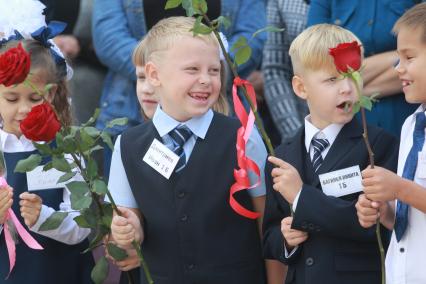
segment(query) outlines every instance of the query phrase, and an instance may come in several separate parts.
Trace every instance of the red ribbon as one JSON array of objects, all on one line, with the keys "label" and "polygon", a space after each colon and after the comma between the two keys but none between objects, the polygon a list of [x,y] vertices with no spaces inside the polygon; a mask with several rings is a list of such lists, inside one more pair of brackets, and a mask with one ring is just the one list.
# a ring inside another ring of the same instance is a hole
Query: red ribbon
[{"label": "red ribbon", "polygon": [[[248,115],[237,93],[238,87],[244,86],[255,108],[257,108],[255,91],[251,83],[238,77],[234,79],[232,91],[235,112],[242,126],[237,130],[237,141],[236,145],[237,153],[237,160],[239,169],[234,169],[234,174],[235,182],[230,189],[230,198],[229,202],[234,211],[240,215],[251,219],[255,219],[259,217],[259,213],[251,211],[245,208],[235,199],[234,195],[238,192],[246,189],[248,190],[257,187],[260,183],[260,172],[259,168],[255,162],[246,156],[246,145],[254,126],[255,118],[252,108]],[[250,170],[257,175],[257,182],[251,186],[248,174]]]}]

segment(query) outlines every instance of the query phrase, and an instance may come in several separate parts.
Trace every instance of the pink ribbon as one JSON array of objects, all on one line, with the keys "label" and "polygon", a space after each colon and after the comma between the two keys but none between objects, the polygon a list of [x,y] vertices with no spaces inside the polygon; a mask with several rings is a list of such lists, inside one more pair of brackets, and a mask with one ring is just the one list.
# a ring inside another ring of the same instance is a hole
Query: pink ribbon
[{"label": "pink ribbon", "polygon": [[[238,130],[237,135],[237,141],[236,145],[237,151],[237,160],[239,169],[234,169],[234,174],[235,182],[230,189],[230,198],[229,202],[234,211],[243,216],[252,219],[258,218],[261,214],[249,210],[245,208],[235,199],[234,194],[245,189],[249,190],[259,185],[260,183],[260,172],[259,168],[255,162],[246,156],[246,145],[254,126],[255,118],[253,111],[251,109],[248,115],[241,101],[238,96],[237,92],[238,86],[244,86],[255,108],[257,107],[256,102],[256,97],[253,86],[249,82],[238,77],[234,79],[232,94],[233,94],[234,108],[236,114],[242,125]],[[248,174],[250,170],[257,175],[257,182],[251,186]]]},{"label": "pink ribbon", "polygon": [[[10,268],[8,276],[5,278],[7,279],[12,271],[15,265],[16,259],[16,250],[15,243],[12,237],[9,229],[9,225],[7,221],[10,220],[15,227],[17,232],[20,236],[23,241],[27,244],[27,246],[33,249],[42,250],[43,248],[26,230],[19,221],[11,208],[9,208],[6,214],[4,225],[4,232],[9,258]],[[0,177],[0,187],[7,186],[6,180],[2,177]]]}]

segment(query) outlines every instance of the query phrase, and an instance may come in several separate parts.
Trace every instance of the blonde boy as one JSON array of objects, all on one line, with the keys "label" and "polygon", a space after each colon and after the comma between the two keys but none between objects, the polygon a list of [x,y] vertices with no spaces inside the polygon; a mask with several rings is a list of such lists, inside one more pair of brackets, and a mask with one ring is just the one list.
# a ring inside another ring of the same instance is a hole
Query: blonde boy
[{"label": "blonde boy", "polygon": [[360,196],[357,205],[359,220],[362,226],[368,228],[376,223],[376,218],[380,215],[380,222],[387,227],[394,230],[386,258],[387,278],[387,284],[405,283],[415,284],[426,283],[426,271],[424,265],[424,258],[426,251],[424,240],[426,233],[426,155],[425,138],[426,118],[425,114],[426,100],[426,79],[424,71],[426,67],[426,2],[409,9],[395,24],[394,29],[398,37],[397,46],[400,61],[396,69],[400,77],[407,102],[422,104],[415,113],[406,119],[401,131],[401,140],[398,163],[398,175],[379,167],[363,170],[363,176],[364,194]]},{"label": "blonde boy", "polygon": [[[259,236],[256,221],[244,218],[236,214],[228,204],[229,190],[234,181],[233,170],[236,166],[236,133],[240,122],[210,110],[218,100],[221,87],[219,50],[218,43],[213,35],[194,36],[191,32],[195,19],[182,17],[171,17],[158,22],[147,35],[144,55],[146,59],[145,74],[159,100],[160,105],[157,109],[152,120],[125,132],[116,142],[112,163],[120,166],[121,170],[112,173],[109,184],[116,203],[123,206],[124,218],[115,216],[112,225],[112,235],[118,244],[126,247],[134,240],[142,242],[142,249],[154,278],[155,283],[185,284],[190,283],[214,284],[219,283],[237,283],[258,284],[265,283]],[[257,187],[238,196],[238,201],[251,210],[263,211],[265,190],[263,182]],[[155,158],[156,149],[166,152],[166,147],[175,152],[178,161],[175,167],[166,164],[156,169],[143,160],[144,156]],[[263,168],[266,157],[266,151],[258,133],[254,132],[248,143],[247,153]],[[171,173],[170,177],[166,177],[167,172]]]},{"label": "blonde boy", "polygon": [[[267,184],[267,197],[264,221],[264,253],[266,257],[277,259],[289,265],[286,283],[316,283],[339,284],[380,283],[380,260],[373,229],[366,230],[358,224],[354,205],[361,190],[350,183],[335,184],[342,186],[338,194],[331,194],[328,190],[327,182],[321,183],[319,175],[328,173],[330,181],[339,179],[339,176],[352,173],[360,179],[359,173],[352,166],[358,166],[362,169],[368,165],[368,157],[362,134],[362,126],[353,118],[352,107],[358,98],[352,81],[339,75],[328,50],[343,42],[351,42],[358,39],[350,32],[338,26],[323,24],[308,28],[295,39],[289,49],[294,69],[293,88],[297,96],[307,101],[310,113],[305,119],[304,126],[297,134],[276,149],[276,157],[269,157],[269,161],[276,166],[268,165],[266,170]],[[393,170],[396,166],[397,141],[381,129],[368,127],[369,139],[376,156],[376,164]],[[290,204],[294,212],[291,218]],[[343,173],[334,173],[339,169]]]}]

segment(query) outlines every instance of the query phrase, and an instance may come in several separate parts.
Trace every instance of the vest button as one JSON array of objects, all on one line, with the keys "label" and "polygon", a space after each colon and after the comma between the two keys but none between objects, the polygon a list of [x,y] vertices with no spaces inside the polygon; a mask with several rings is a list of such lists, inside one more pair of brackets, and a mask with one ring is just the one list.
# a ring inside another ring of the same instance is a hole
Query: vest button
[{"label": "vest button", "polygon": [[186,221],[188,220],[188,216],[185,214],[181,216],[181,221],[185,222]]},{"label": "vest button", "polygon": [[402,252],[403,254],[405,250],[402,246],[400,249],[401,254]]},{"label": "vest button", "polygon": [[312,257],[308,257],[305,262],[307,266],[312,266],[314,263],[314,259]]},{"label": "vest button", "polygon": [[179,193],[178,191],[177,197],[180,198],[184,198],[186,194],[184,191],[180,191]]}]

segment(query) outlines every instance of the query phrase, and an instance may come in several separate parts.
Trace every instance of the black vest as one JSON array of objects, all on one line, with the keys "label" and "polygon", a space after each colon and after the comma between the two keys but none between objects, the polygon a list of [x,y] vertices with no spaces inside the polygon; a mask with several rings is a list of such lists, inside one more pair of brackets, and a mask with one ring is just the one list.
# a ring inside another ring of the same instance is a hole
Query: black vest
[{"label": "black vest", "polygon": [[[215,113],[205,139],[198,138],[185,168],[178,173],[173,173],[169,181],[141,160],[154,139],[162,140],[151,121],[126,131],[121,137],[121,150],[123,163],[130,185],[143,217],[145,239],[142,245],[143,252],[156,284],[184,284],[189,283],[220,284],[260,284],[264,283],[263,262],[261,256],[259,235],[255,221],[243,217],[234,212],[229,204],[229,190],[234,181],[233,172],[236,167],[236,132],[240,123],[236,120]],[[238,201],[247,208],[253,209],[251,198],[245,190],[237,195]],[[140,283],[147,283],[143,275]]]},{"label": "black vest", "polygon": [[[9,184],[14,190],[14,201],[12,207],[15,214],[21,223],[38,243],[45,249],[41,250],[35,250],[28,248],[22,240],[16,245],[16,261],[15,266],[9,278],[5,280],[9,272],[9,264],[8,255],[3,231],[0,236],[0,283],[11,284],[33,283],[36,284],[53,284],[62,283],[66,284],[87,283],[92,283],[90,276],[91,270],[94,264],[93,258],[91,253],[81,254],[88,246],[87,240],[77,245],[68,245],[32,232],[26,226],[20,214],[19,195],[27,190],[27,181],[26,174],[20,173],[14,173],[15,166],[19,160],[27,158],[31,154],[37,153],[36,151],[28,152],[4,153],[7,170],[7,180]],[[43,204],[58,210],[59,206],[63,199],[63,190],[59,189],[50,189],[35,192],[43,199]]]}]

